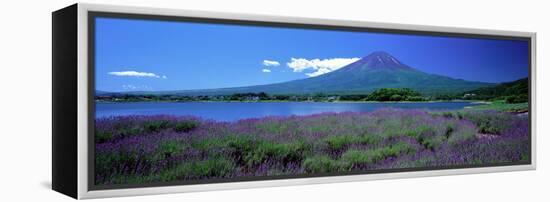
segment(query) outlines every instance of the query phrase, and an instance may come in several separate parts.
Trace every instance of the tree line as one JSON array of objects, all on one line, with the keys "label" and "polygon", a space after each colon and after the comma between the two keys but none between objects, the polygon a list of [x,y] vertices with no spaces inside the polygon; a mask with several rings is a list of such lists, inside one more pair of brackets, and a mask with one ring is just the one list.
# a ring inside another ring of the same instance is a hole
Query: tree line
[{"label": "tree line", "polygon": [[132,94],[116,93],[96,96],[96,101],[117,102],[132,102],[155,101],[189,102],[200,101],[229,101],[248,102],[271,101],[289,101],[302,102],[306,101],[319,102],[348,101],[410,101],[415,102],[445,100],[484,100],[489,101],[500,100],[504,100],[508,103],[522,103],[528,101],[528,79],[521,79],[516,81],[478,89],[460,93],[447,93],[428,95],[423,95],[419,92],[409,88],[382,88],[369,93],[345,94],[313,93],[315,94],[270,94],[263,92],[236,93],[227,95],[189,95],[167,94]]},{"label": "tree line", "polygon": [[309,101],[320,102],[343,101],[426,101],[430,98],[423,97],[419,92],[406,88],[383,88],[368,94],[342,94],[344,95],[320,93],[308,94],[268,94],[264,92],[254,93],[236,93],[228,95],[159,95],[151,94],[147,95],[127,94],[118,94],[100,95],[96,96],[96,101],[121,102],[157,101],[173,101],[180,102],[203,101],[240,101],[244,102],[249,101]]}]

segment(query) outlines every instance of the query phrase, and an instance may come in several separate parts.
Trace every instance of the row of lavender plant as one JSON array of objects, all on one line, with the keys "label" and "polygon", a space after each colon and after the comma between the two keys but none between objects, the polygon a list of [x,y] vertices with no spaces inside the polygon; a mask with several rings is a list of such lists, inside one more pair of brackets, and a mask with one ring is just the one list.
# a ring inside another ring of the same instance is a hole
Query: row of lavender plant
[{"label": "row of lavender plant", "polygon": [[336,113],[325,113],[306,116],[274,117],[241,120],[236,122],[219,122],[192,117],[158,116],[127,116],[100,118],[96,120],[95,173],[96,184],[119,184],[231,178],[246,176],[296,175],[312,173],[328,173],[397,168],[409,168],[439,166],[474,165],[523,161],[529,158],[528,120],[524,117],[493,111],[462,111],[439,113],[434,113],[418,110],[381,109],[373,112],[357,113],[352,112]]}]

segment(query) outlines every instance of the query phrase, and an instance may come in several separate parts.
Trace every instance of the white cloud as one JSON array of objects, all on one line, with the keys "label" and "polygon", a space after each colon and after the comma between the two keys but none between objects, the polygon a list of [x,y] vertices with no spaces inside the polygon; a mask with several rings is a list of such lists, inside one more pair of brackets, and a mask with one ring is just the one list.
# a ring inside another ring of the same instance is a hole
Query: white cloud
[{"label": "white cloud", "polygon": [[263,65],[267,67],[272,66],[278,66],[281,64],[277,61],[271,60],[263,60]]},{"label": "white cloud", "polygon": [[144,77],[161,78],[166,79],[167,77],[163,75],[163,76],[158,75],[154,73],[146,72],[128,71],[122,71],[118,72],[111,72],[107,73],[110,75],[119,76],[138,77]]},{"label": "white cloud", "polygon": [[317,71],[310,73],[306,73],[307,76],[312,77],[318,76],[323,74],[331,72],[332,71],[327,68],[320,68],[322,69],[318,69]]},{"label": "white cloud", "polygon": [[361,58],[344,58],[318,59],[314,59],[310,60],[302,58],[291,58],[291,61],[287,63],[287,66],[293,70],[293,72],[302,72],[305,70],[315,70],[311,73],[306,73],[307,76],[312,77],[318,76],[327,73],[341,68],[345,66],[357,61]]},{"label": "white cloud", "polygon": [[159,78],[159,76],[153,73],[146,72],[128,71],[123,71],[119,72],[109,72],[110,75],[118,76],[122,76],[139,77],[152,77]]},{"label": "white cloud", "polygon": [[270,73],[272,71],[268,69],[262,69],[262,72],[266,73]]}]

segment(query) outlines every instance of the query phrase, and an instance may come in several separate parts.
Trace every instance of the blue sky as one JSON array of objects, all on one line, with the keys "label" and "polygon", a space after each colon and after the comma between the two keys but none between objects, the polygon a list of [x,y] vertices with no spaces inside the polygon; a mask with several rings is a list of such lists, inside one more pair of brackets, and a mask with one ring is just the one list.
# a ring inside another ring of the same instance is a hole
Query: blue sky
[{"label": "blue sky", "polygon": [[527,77],[528,73],[528,43],[523,41],[476,39],[355,32],[305,29],[194,23],[108,18],[96,18],[96,89],[113,92],[151,90],[151,91],[201,89],[246,86],[281,82],[315,76],[335,70],[375,51],[386,51],[407,65],[425,72],[474,81],[495,82],[505,82]]}]

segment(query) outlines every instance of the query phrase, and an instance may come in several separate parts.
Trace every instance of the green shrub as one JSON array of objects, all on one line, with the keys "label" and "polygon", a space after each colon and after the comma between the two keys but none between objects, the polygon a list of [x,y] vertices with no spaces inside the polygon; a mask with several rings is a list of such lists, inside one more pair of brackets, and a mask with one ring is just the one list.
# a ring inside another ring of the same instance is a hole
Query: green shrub
[{"label": "green shrub", "polygon": [[480,133],[487,134],[499,134],[501,132],[498,127],[490,123],[490,121],[483,121],[478,123],[478,130]]},{"label": "green shrub", "polygon": [[321,156],[317,156],[309,157],[304,160],[302,164],[307,172],[314,173],[329,172],[333,172],[343,170],[346,166],[343,164],[330,158],[329,156],[323,155]]},{"label": "green shrub", "polygon": [[463,115],[464,117],[463,113],[459,112],[456,112],[456,117],[460,120],[464,118]]},{"label": "green shrub", "polygon": [[112,133],[111,133],[107,131],[97,131],[96,129],[95,134],[96,134],[95,139],[96,143],[103,143],[108,141],[112,139],[113,136]]},{"label": "green shrub", "polygon": [[445,136],[448,140],[452,134],[453,133],[455,129],[454,130],[454,125],[450,124],[447,124],[445,130]]},{"label": "green shrub", "polygon": [[230,135],[226,137],[224,144],[229,147],[234,149],[238,152],[243,153],[249,152],[254,149],[256,142],[250,137],[246,135]]},{"label": "green shrub", "polygon": [[133,151],[122,150],[115,152],[104,152],[96,153],[95,162],[95,173],[101,173],[108,176],[120,174],[131,173],[136,169],[135,164],[141,159],[137,152]]},{"label": "green shrub", "polygon": [[453,135],[450,136],[447,141],[448,141],[449,145],[454,146],[462,142],[475,139],[476,137],[476,131],[474,128],[464,127],[454,132]]},{"label": "green shrub", "polygon": [[195,140],[191,142],[191,147],[201,150],[209,150],[214,148],[219,147],[227,146],[227,141],[221,138],[203,138],[201,139]]},{"label": "green shrub", "polygon": [[283,156],[287,155],[290,151],[289,152],[288,148],[281,144],[278,144],[270,142],[260,142],[260,143],[256,145],[257,146],[253,148],[245,153],[243,158],[248,165],[253,165],[258,164],[264,161],[271,156]]},{"label": "green shrub", "polygon": [[148,132],[157,132],[164,129],[168,128],[170,122],[166,120],[157,120],[153,121],[145,122],[143,125],[144,129]]},{"label": "green shrub", "polygon": [[429,125],[420,125],[412,129],[405,131],[405,135],[410,137],[417,138],[417,139],[421,136],[432,136],[436,134],[436,131],[434,127]]},{"label": "green shrub", "polygon": [[429,137],[421,136],[417,138],[417,141],[426,149],[434,151],[443,141],[440,138],[436,137]]},{"label": "green shrub", "polygon": [[389,157],[391,156],[396,157],[400,154],[412,154],[416,152],[416,148],[415,148],[411,145],[405,142],[401,141],[399,142],[398,142],[389,146],[390,147],[385,147],[385,152],[384,150],[385,156],[385,157]]},{"label": "green shrub", "polygon": [[[419,126],[413,129],[409,130],[405,132],[405,135],[412,137],[416,139],[418,143],[422,145],[427,149],[433,150],[442,143],[443,134],[439,136],[436,130],[437,129],[432,126],[426,125],[419,125]],[[450,133],[453,131],[449,131]]]},{"label": "green shrub", "polygon": [[375,101],[398,101],[407,100],[411,98],[414,99],[418,99],[421,95],[420,93],[408,88],[382,88],[373,92],[367,96],[366,100]]},{"label": "green shrub", "polygon": [[470,121],[476,125],[479,133],[500,135],[501,134],[510,128],[510,123],[513,118],[511,114],[493,111],[464,111],[463,114],[464,119]]},{"label": "green shrub", "polygon": [[216,147],[228,147],[234,156],[242,160],[247,166],[251,166],[259,164],[268,159],[274,159],[284,161],[299,161],[303,158],[303,153],[313,147],[304,141],[300,141],[300,140],[288,143],[279,143],[262,140],[256,140],[249,136],[245,135],[230,135],[224,138],[206,138],[190,143],[193,148],[204,150],[209,150]]},{"label": "green shrub", "polygon": [[390,96],[390,101],[401,101],[402,100],[402,96],[398,94],[395,94]]},{"label": "green shrub", "polygon": [[165,158],[176,155],[180,153],[184,150],[185,146],[184,144],[176,140],[167,140],[160,143],[159,144],[157,148],[157,152],[163,157]]},{"label": "green shrub", "polygon": [[505,99],[507,104],[508,103],[514,103],[512,104],[519,103],[523,103],[528,102],[528,96],[525,94],[520,94],[522,95],[517,95],[507,96]]},{"label": "green shrub", "polygon": [[364,135],[357,137],[355,141],[356,143],[368,145],[372,145],[380,143],[383,139],[381,136],[375,135]]},{"label": "green shrub", "polygon": [[324,142],[326,142],[326,143],[330,149],[335,150],[340,150],[352,144],[361,144],[370,145],[377,144],[383,140],[383,137],[382,137],[378,135],[369,135],[365,134],[363,135],[358,136],[350,135],[340,135],[332,136],[325,138]]},{"label": "green shrub", "polygon": [[310,147],[302,141],[293,142],[291,143],[277,143],[265,141],[260,141],[251,150],[244,154],[243,153],[245,162],[249,165],[253,165],[261,163],[270,158],[282,161],[298,161],[302,159],[302,152]]},{"label": "green shrub", "polygon": [[122,128],[118,130],[119,135],[123,137],[132,136],[132,135],[136,135],[142,132],[142,130],[140,128],[136,127],[133,127],[129,128]]},{"label": "green shrub", "polygon": [[371,150],[364,151],[352,149],[347,151],[342,155],[340,159],[341,161],[349,163],[349,165],[354,166],[360,164],[366,164],[375,163],[379,161],[383,160],[389,157],[396,157],[402,154],[410,154],[416,152],[415,148],[407,143],[403,142],[399,142],[389,146]]},{"label": "green shrub", "polygon": [[382,154],[381,150],[370,150],[366,151],[354,150],[349,150],[342,154],[340,161],[341,160],[345,162],[348,162],[353,165],[361,164],[365,164],[372,163],[383,158],[383,154]]},{"label": "green shrub", "polygon": [[454,117],[453,112],[443,112],[441,115],[446,118],[453,118]]},{"label": "green shrub", "polygon": [[335,150],[339,150],[344,148],[346,146],[351,144],[355,142],[355,137],[351,135],[338,135],[336,136],[331,136],[325,139],[325,141],[331,149]]},{"label": "green shrub", "polygon": [[235,169],[235,163],[232,161],[222,157],[215,158],[197,162],[186,162],[179,165],[173,168],[166,169],[155,176],[148,177],[148,179],[154,179],[156,178],[161,181],[172,181],[180,179],[193,178],[197,179],[203,177],[224,177],[230,175]]},{"label": "green shrub", "polygon": [[174,131],[179,132],[188,132],[198,127],[199,125],[200,124],[196,121],[192,120],[189,120],[185,121],[177,122],[174,127]]},{"label": "green shrub", "polygon": [[235,166],[234,162],[230,160],[223,158],[220,157],[216,158],[210,159],[194,164],[193,169],[192,168],[193,175],[199,176],[216,177],[221,177],[225,176],[230,173],[234,170]]},{"label": "green shrub", "polygon": [[419,96],[413,96],[409,97],[405,100],[410,101],[416,102],[419,101],[425,101],[425,99],[423,97]]}]

